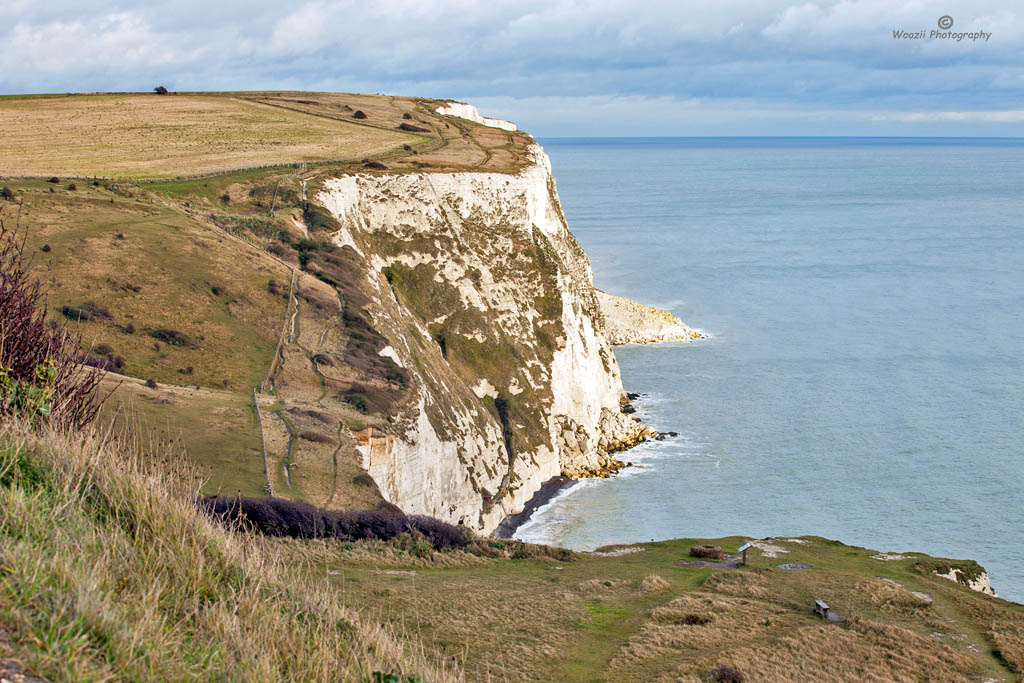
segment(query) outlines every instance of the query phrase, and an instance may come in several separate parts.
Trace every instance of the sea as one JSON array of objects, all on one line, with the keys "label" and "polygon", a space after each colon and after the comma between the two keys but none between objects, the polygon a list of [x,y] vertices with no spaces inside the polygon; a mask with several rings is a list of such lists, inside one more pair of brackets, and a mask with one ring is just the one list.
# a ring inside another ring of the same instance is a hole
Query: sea
[{"label": "sea", "polygon": [[583,481],[558,495],[519,529],[515,537],[587,551],[603,545],[685,537],[816,535],[887,552],[918,551],[941,557],[974,559],[985,566],[1000,597],[1024,601],[1024,140],[939,138],[632,138],[540,140],[549,154],[569,226],[590,257],[598,288],[671,311],[710,337],[698,342],[616,347],[625,389],[639,393],[638,415],[658,430],[679,432],[679,437],[642,445],[623,455],[640,466],[611,479]]}]

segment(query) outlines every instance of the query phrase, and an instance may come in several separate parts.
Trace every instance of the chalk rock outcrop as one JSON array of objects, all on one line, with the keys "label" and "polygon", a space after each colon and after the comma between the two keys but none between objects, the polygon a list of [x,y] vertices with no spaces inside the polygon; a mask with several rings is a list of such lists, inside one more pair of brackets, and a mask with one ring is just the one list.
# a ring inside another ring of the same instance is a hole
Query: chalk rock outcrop
[{"label": "chalk rock outcrop", "polygon": [[516,124],[509,121],[485,117],[481,116],[475,106],[463,103],[455,102],[449,102],[434,110],[443,115],[454,116],[472,121],[486,126],[498,128],[509,131],[513,131],[517,130]]},{"label": "chalk rock outcrop", "polygon": [[316,198],[341,225],[333,239],[348,260],[359,264],[365,297],[357,316],[383,338],[376,346],[387,347],[389,368],[377,390],[405,396],[400,406],[389,409],[386,423],[354,433],[365,467],[387,500],[409,513],[428,514],[488,533],[508,514],[518,512],[545,480],[563,473],[572,477],[602,475],[622,466],[611,454],[655,434],[620,412],[621,381],[618,367],[608,340],[589,261],[566,225],[546,154],[535,145],[526,168],[515,175],[495,173],[419,173],[400,175],[353,175],[326,180]]},{"label": "chalk rock outcrop", "polygon": [[939,576],[961,584],[975,591],[989,595],[996,596],[995,592],[991,585],[990,579],[986,571],[983,570],[971,573],[960,568],[953,567],[946,573],[934,572]]},{"label": "chalk rock outcrop", "polygon": [[630,343],[650,343],[699,339],[705,336],[701,331],[691,328],[669,312],[606,293],[598,290],[597,297],[606,322],[605,332],[610,342],[614,345]]}]

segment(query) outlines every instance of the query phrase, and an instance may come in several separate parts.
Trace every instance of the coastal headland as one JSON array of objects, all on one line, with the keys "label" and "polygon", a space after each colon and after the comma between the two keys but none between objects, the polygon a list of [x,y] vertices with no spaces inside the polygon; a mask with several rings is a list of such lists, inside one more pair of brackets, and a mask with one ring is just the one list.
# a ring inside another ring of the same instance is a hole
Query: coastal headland
[{"label": "coastal headland", "polygon": [[[621,452],[660,435],[635,417],[613,352],[615,344],[694,340],[703,335],[669,313],[595,290],[590,262],[570,231],[545,151],[512,123],[482,116],[469,104],[425,98],[278,92],[54,95],[0,98],[2,217],[21,231],[45,287],[49,314],[79,335],[82,364],[105,370],[103,427],[146,435],[155,452],[90,435],[42,432],[5,417],[0,438],[0,675],[41,675],[54,680],[146,676],[154,671],[243,680],[465,680],[470,673],[511,680],[1010,680],[1024,670],[1024,607],[994,597],[986,572],[974,562],[870,551],[825,539],[683,539],[576,552],[501,538],[565,485],[578,478],[610,476],[628,464]],[[196,503],[213,494],[260,508],[273,498],[298,519],[367,520],[397,530],[347,535],[260,525],[255,516],[234,528]],[[722,558],[691,558],[696,545],[717,546]],[[828,603],[836,620],[814,614],[815,600]]]}]

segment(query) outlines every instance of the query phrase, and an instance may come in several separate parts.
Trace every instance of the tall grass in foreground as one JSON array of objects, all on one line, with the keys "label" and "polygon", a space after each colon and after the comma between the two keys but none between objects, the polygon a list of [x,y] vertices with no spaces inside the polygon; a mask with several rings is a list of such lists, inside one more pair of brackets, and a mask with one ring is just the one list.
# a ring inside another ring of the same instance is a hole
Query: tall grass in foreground
[{"label": "tall grass in foreground", "polygon": [[30,428],[24,421],[0,416],[0,658],[18,658],[31,672],[57,680],[243,680],[276,681],[375,680],[374,672],[401,673],[401,680],[454,681],[454,674],[438,670],[422,651],[344,607],[321,567],[297,566],[262,536],[233,532],[211,521],[192,506],[198,490],[193,472],[171,472],[167,465],[144,456],[140,448],[90,430],[73,434],[55,427]]}]

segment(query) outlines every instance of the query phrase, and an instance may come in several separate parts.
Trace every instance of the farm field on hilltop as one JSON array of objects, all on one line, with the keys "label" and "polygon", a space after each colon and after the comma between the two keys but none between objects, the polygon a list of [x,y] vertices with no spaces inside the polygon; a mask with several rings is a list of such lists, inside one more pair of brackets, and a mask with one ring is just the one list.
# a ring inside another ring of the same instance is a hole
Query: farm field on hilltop
[{"label": "farm field on hilltop", "polygon": [[211,173],[252,166],[351,159],[377,154],[417,139],[415,135],[314,116],[230,97],[187,95],[85,95],[60,98],[0,99],[0,122],[5,132],[3,158],[0,162],[0,174],[10,176],[68,175],[133,178]]},{"label": "farm field on hilltop", "polygon": [[521,168],[530,139],[525,133],[504,131],[437,114],[432,100],[338,93],[255,93],[93,94],[39,97],[0,97],[0,124],[5,132],[0,177],[96,177],[139,180],[207,175],[241,169],[298,164],[340,163],[340,170],[362,169],[367,161],[383,162],[385,169],[396,172],[475,169],[508,172]]}]

